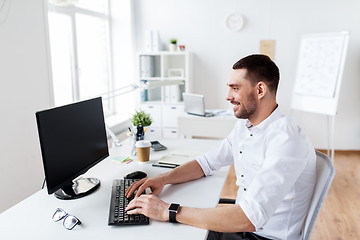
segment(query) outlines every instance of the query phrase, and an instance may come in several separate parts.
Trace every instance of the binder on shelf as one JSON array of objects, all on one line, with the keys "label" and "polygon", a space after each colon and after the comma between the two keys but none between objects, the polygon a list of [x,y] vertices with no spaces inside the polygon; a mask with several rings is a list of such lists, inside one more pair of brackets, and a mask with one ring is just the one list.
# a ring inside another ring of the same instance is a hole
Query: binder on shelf
[{"label": "binder on shelf", "polygon": [[146,30],[145,33],[145,51],[148,52],[156,52],[160,51],[160,42],[159,35],[158,31],[154,30]]},{"label": "binder on shelf", "polygon": [[144,78],[147,77],[154,77],[154,57],[149,55],[144,55],[140,56],[140,77]]},{"label": "binder on shelf", "polygon": [[152,36],[152,32],[151,30],[147,30],[146,32],[145,30],[145,51],[150,52],[152,51],[152,44],[153,46],[152,40],[153,40]]},{"label": "binder on shelf", "polygon": [[164,86],[164,102],[166,103],[170,103],[171,99],[171,90],[170,86],[166,86],[165,88]]},{"label": "binder on shelf", "polygon": [[184,91],[183,89],[183,85],[175,85],[171,86],[168,86],[164,87],[164,102],[169,103],[177,103],[181,101],[182,97],[182,92]]},{"label": "binder on shelf", "polygon": [[170,98],[170,102],[175,103],[180,101],[181,97],[180,86],[178,85],[173,85],[175,86],[170,86],[171,90],[170,88],[170,95],[171,93]]},{"label": "binder on shelf", "polygon": [[159,35],[158,31],[153,30],[152,33],[152,45],[151,49],[153,52],[157,52],[160,51],[160,44]]},{"label": "binder on shelf", "polygon": [[[148,91],[149,90],[145,89],[141,91],[141,101],[144,102],[148,101]],[[146,84],[148,82],[145,80],[141,80],[142,83]]]}]

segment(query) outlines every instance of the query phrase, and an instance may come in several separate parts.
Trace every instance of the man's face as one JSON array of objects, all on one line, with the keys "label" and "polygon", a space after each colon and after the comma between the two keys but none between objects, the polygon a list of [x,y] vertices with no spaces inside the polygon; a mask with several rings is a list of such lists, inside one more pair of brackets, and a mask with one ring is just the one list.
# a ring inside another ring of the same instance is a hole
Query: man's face
[{"label": "man's face", "polygon": [[251,122],[251,118],[256,114],[257,107],[256,86],[252,86],[249,80],[245,79],[246,69],[237,69],[233,71],[227,84],[229,87],[228,95],[226,100],[230,102],[233,106],[234,115],[238,118],[245,119],[249,119]]}]

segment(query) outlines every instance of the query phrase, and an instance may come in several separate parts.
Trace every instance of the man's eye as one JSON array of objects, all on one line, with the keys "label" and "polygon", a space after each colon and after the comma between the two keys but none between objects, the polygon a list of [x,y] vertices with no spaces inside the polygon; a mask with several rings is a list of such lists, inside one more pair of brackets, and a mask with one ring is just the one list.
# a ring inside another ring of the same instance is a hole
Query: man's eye
[{"label": "man's eye", "polygon": [[234,89],[235,91],[239,89],[237,87],[233,87],[233,91]]}]

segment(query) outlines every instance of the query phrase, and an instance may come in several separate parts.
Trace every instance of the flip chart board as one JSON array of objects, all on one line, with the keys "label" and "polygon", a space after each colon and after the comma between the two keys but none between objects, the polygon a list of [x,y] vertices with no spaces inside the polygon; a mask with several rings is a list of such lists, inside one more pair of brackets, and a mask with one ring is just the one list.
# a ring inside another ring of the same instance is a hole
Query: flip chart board
[{"label": "flip chart board", "polygon": [[294,109],[330,115],[335,115],[337,110],[337,105],[341,84],[346,55],[349,33],[347,32],[341,32],[337,33],[334,33],[307,35],[302,36],[300,47],[298,63],[294,90],[292,100],[292,108]]}]

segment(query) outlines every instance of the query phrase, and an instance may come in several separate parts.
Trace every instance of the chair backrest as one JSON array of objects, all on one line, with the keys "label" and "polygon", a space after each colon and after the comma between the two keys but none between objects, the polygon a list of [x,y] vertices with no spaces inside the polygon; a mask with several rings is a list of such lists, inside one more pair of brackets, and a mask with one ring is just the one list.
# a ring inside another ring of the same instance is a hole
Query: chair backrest
[{"label": "chair backrest", "polygon": [[302,232],[303,240],[309,240],[317,218],[321,208],[329,189],[335,175],[335,168],[328,156],[316,150],[316,181],[311,203],[309,209]]}]

